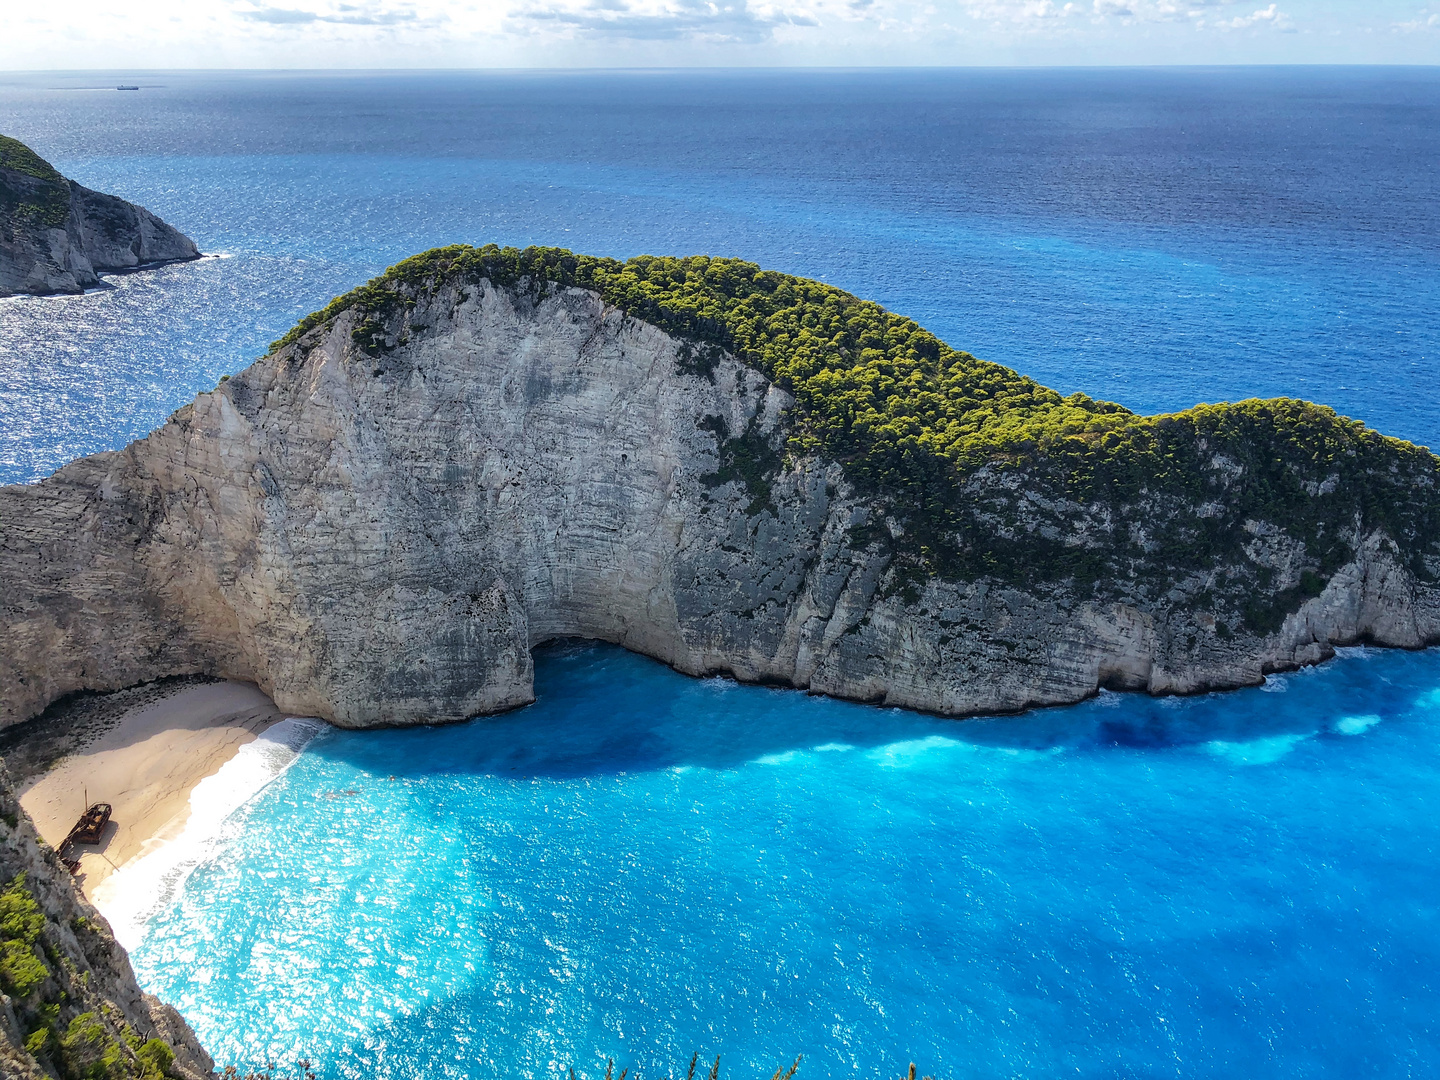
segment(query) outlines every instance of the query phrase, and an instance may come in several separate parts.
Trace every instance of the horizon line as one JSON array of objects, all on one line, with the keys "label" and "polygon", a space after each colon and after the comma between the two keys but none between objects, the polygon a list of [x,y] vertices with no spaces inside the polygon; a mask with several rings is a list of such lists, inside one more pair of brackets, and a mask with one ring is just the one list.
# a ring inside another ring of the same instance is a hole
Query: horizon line
[{"label": "horizon line", "polygon": [[0,69],[0,77],[58,75],[72,76],[115,73],[180,74],[222,73],[275,75],[378,74],[509,74],[662,73],[837,72],[1075,71],[1128,70],[1181,71],[1292,69],[1336,70],[1378,69],[1395,70],[1440,70],[1440,63],[1370,61],[1364,62],[1302,62],[1275,61],[1239,63],[1220,62],[1185,64],[1166,63],[982,64],[864,64],[842,65],[802,64],[733,64],[558,66],[482,66],[460,67],[428,66],[374,67],[115,67]]}]

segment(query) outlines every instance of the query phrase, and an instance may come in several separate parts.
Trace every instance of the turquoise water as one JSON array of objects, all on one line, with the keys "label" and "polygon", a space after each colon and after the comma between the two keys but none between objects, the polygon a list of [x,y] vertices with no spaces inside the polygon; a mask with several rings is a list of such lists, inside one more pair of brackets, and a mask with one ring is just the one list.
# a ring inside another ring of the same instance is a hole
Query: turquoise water
[{"label": "turquoise water", "polygon": [[233,823],[232,837],[132,953],[144,984],[181,1008],[222,1064],[317,1059],[326,1077],[458,1077],[601,1075],[607,1056],[650,1077],[674,1075],[694,1052],[723,1054],[733,1077],[761,1076],[801,1052],[807,1077],[896,1076],[911,1059],[939,1077],[1420,1077],[1440,1063],[1436,858],[1440,845],[1440,674],[1433,655],[1357,650],[1322,668],[1273,678],[1265,689],[1168,701],[1110,694],[1075,708],[963,723],[711,680],[696,681],[608,645],[540,651],[534,707],[459,727],[323,735]]},{"label": "turquoise water", "polygon": [[[658,1078],[701,1053],[723,1053],[741,1079],[805,1053],[800,1078],[898,1075],[910,1059],[943,1080],[1003,1077],[1425,1077],[1440,1074],[1436,724],[1440,653],[1363,653],[1235,695],[1166,701],[1108,695],[1076,708],[965,724],[681,677],[634,656],[601,648],[541,655],[536,707],[455,729],[326,735],[240,815],[133,955],[146,986],[179,1005],[223,1064],[311,1056],[328,1079],[597,1075],[607,1055]],[[86,92],[111,76],[0,75],[0,130],[24,139],[79,181],[147,204],[222,258],[118,278],[81,298],[0,300],[0,482],[33,482],[76,455],[122,446],[256,356],[300,316],[408,254],[450,241],[557,244],[599,254],[714,252],[826,280],[914,317],[953,344],[1053,384],[1152,412],[1256,394],[1309,396],[1405,439],[1440,444],[1440,69],[627,73],[155,74],[140,93]]]}]

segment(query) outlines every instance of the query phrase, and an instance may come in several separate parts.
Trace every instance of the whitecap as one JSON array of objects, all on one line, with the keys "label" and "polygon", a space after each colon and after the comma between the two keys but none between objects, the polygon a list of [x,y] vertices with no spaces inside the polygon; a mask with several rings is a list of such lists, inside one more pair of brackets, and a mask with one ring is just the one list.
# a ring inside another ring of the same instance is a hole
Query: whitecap
[{"label": "whitecap", "polygon": [[1286,755],[1302,742],[1311,737],[1312,733],[1300,733],[1274,736],[1241,742],[1213,740],[1203,744],[1203,749],[1208,753],[1236,764],[1248,765],[1267,764],[1273,762]]},{"label": "whitecap", "polygon": [[835,742],[831,742],[812,747],[815,752],[840,752],[854,750],[855,746],[851,744]]},{"label": "whitecap", "polygon": [[786,764],[796,759],[799,755],[798,751],[792,750],[789,751],[761,756],[753,763],[764,765],[781,765]]},{"label": "whitecap", "polygon": [[1345,716],[1334,723],[1334,730],[1339,733],[1347,735],[1357,735],[1366,731],[1381,721],[1381,716],[1373,714],[1365,714],[1354,716]]},{"label": "whitecap", "polygon": [[1270,675],[1265,677],[1264,684],[1258,688],[1263,692],[1280,693],[1288,692],[1288,680],[1286,676],[1278,675]]},{"label": "whitecap", "polygon": [[159,842],[118,869],[97,887],[93,902],[110,923],[116,938],[128,950],[133,950],[144,938],[148,921],[172,902],[193,870],[212,856],[227,820],[288,769],[305,745],[327,728],[319,719],[290,717],[275,724],[244,745],[213,775],[202,779],[190,793],[190,813],[181,832],[172,839]]},{"label": "whitecap", "polygon": [[968,745],[942,736],[933,735],[922,739],[901,741],[876,748],[868,753],[870,759],[885,767],[909,767],[938,750],[947,749]]},{"label": "whitecap", "polygon": [[1340,658],[1351,659],[1368,659],[1380,654],[1381,650],[1370,646],[1360,645],[1352,646],[1339,646],[1335,648],[1335,655]]}]

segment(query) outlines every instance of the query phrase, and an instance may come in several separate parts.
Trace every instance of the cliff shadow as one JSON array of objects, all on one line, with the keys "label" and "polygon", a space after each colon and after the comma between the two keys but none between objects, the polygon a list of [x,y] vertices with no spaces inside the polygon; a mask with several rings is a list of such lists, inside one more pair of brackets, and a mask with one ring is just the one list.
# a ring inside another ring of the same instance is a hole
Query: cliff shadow
[{"label": "cliff shadow", "polygon": [[[58,699],[37,716],[0,731],[0,754],[17,786],[23,787],[70,758],[93,753],[122,751],[148,741],[160,733],[236,727],[258,730],[280,716],[268,698],[252,683],[217,679],[202,675],[166,677],[115,691],[77,691]],[[97,787],[97,798],[106,794]]]},{"label": "cliff shadow", "polygon": [[573,779],[687,766],[726,770],[774,754],[838,745],[865,749],[935,738],[1011,750],[1159,751],[1210,744],[1222,747],[1298,737],[1352,735],[1413,706],[1416,681],[1431,675],[1440,687],[1440,649],[1417,653],[1370,649],[1344,649],[1340,658],[1318,667],[1271,677],[1264,687],[1186,697],[1164,697],[1105,691],[1084,703],[1005,716],[956,719],[831,699],[794,689],[740,684],[727,678],[693,678],[614,645],[569,641],[535,649],[536,703],[521,709],[452,726],[391,729],[317,741],[308,752],[343,759],[374,773],[396,773],[422,761],[425,773],[446,772],[513,778]]}]

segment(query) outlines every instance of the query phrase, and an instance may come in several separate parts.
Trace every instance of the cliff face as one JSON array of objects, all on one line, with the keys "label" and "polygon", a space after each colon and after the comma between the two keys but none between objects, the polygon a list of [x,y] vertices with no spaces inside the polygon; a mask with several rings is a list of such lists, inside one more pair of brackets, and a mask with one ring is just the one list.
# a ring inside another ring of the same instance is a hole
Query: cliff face
[{"label": "cliff face", "polygon": [[110,195],[90,190],[62,176],[20,142],[0,136],[0,297],[16,294],[77,293],[98,283],[98,272],[129,269],[144,265],[199,258],[194,242],[146,209]]},{"label": "cliff face", "polygon": [[80,896],[52,850],[44,846],[18,802],[0,764],[0,1075],[15,1080],[46,1080],[57,1075],[163,1080],[168,1074],[190,1080],[213,1076],[213,1064],[186,1023],[174,1010],[139,989],[125,952],[116,942],[103,918]]},{"label": "cliff face", "polygon": [[[906,519],[855,483],[842,463],[786,449],[797,415],[790,394],[726,351],[706,353],[578,287],[483,280],[430,281],[379,323],[358,308],[340,311],[180,411],[148,439],[73,463],[40,484],[0,489],[0,723],[18,722],[75,688],[111,689],[164,675],[200,672],[256,681],[285,710],[351,726],[452,721],[532,701],[531,646],[564,635],[613,641],[694,674],[725,672],[850,698],[960,715],[1079,701],[1103,685],[1170,693],[1256,684],[1266,672],[1316,661],[1357,639],[1410,647],[1440,640],[1440,598],[1429,563],[1361,513],[1347,520],[1343,557],[1317,577],[1304,537],[1264,519],[1246,519],[1231,544],[1181,570],[1124,554],[1128,567],[1096,582],[1070,572],[920,573],[906,555]],[[1138,491],[1111,505],[1077,500],[1042,474],[986,467],[970,472],[951,501],[998,550],[1041,541],[1081,556],[1183,514],[1205,523],[1222,511]],[[1247,467],[1215,451],[1205,467],[1219,504]]]}]

